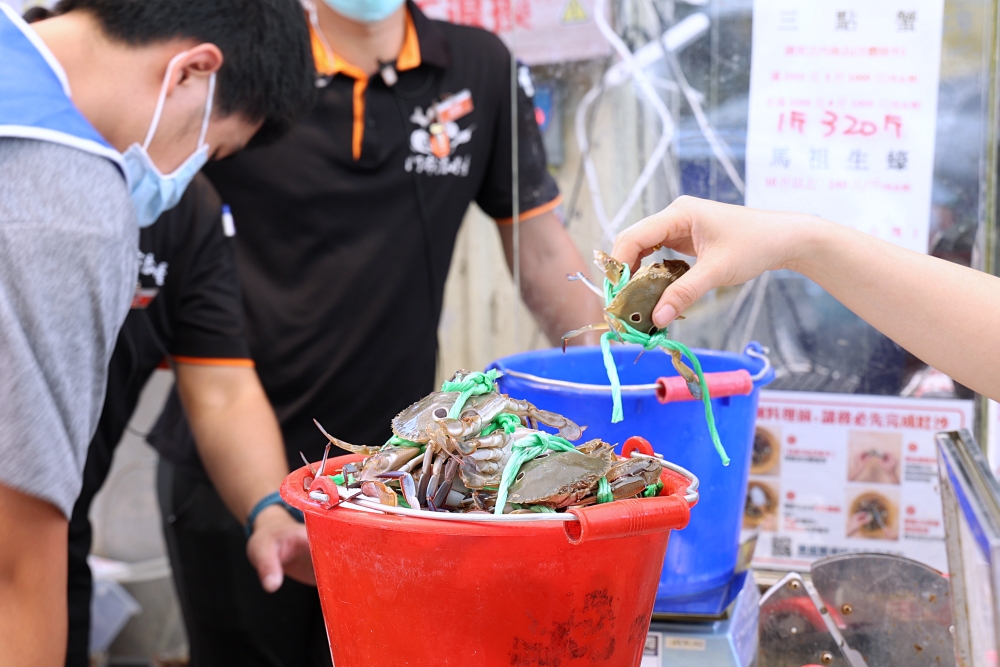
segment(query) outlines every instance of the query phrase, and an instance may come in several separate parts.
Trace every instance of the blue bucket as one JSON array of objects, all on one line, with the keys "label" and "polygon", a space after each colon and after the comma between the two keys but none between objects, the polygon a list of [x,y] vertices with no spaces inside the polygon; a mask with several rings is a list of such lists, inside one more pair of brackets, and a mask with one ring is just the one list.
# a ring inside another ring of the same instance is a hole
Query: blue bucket
[{"label": "blue bucket", "polygon": [[753,391],[748,395],[717,398],[711,401],[720,438],[732,461],[725,468],[711,442],[702,401],[659,403],[656,397],[656,378],[677,375],[669,356],[661,351],[645,352],[637,361],[639,346],[612,346],[621,382],[624,422],[611,424],[612,402],[610,388],[599,347],[537,350],[500,359],[489,365],[505,374],[499,381],[500,390],[514,398],[527,400],[540,408],[562,414],[587,427],[583,440],[598,438],[620,445],[630,436],[637,435],[646,438],[663,457],[693,472],[700,480],[700,499],[687,528],[672,535],[660,581],[655,611],[666,612],[686,607],[681,601],[713,591],[726,590],[734,577],[753,443],[759,388],[773,380],[774,374],[759,344],[751,342],[744,354],[695,349],[705,373],[747,370],[753,378]]}]

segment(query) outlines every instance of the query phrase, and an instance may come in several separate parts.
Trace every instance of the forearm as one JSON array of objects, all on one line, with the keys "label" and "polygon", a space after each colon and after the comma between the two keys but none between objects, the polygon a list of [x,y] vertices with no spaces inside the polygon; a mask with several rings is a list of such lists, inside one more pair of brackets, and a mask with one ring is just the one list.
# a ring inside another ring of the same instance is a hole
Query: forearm
[{"label": "forearm", "polygon": [[67,520],[60,510],[48,502],[13,489],[0,483],[0,667],[21,667],[25,665],[61,665],[65,659],[67,631]]},{"label": "forearm", "polygon": [[[551,344],[558,346],[564,333],[603,320],[600,300],[582,285],[567,280],[565,276],[581,272],[588,274],[587,265],[555,213],[547,213],[520,223],[520,247],[521,297],[538,321]],[[508,226],[500,228],[508,265],[513,271],[513,228]],[[578,344],[596,342],[586,336],[573,341]]]},{"label": "forearm", "polygon": [[249,368],[200,366],[188,364],[177,364],[178,390],[196,442],[199,455],[216,489],[236,519],[243,523],[258,500],[279,489],[288,471],[279,425],[254,370]]},{"label": "forearm", "polygon": [[929,256],[909,251],[840,225],[813,219],[803,227],[803,249],[787,264],[816,282],[863,319],[928,364],[984,395],[1000,398],[1000,320],[1000,278]]}]

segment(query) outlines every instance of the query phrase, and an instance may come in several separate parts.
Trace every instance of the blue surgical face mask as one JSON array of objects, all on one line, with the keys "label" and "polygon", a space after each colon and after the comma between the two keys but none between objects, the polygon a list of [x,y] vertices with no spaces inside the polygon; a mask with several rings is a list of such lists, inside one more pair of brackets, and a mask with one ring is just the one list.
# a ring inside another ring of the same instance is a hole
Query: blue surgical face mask
[{"label": "blue surgical face mask", "polygon": [[338,13],[348,18],[365,23],[373,23],[387,18],[403,4],[403,0],[324,0],[328,6]]},{"label": "blue surgical face mask", "polygon": [[161,115],[171,74],[176,62],[188,52],[182,52],[173,58],[168,65],[152,120],[143,144],[133,143],[123,155],[128,180],[140,227],[147,227],[155,222],[162,213],[177,205],[190,182],[208,159],[208,145],[204,142],[212,110],[215,82],[215,72],[210,75],[204,116],[196,151],[169,175],[162,174],[150,157],[147,150],[155,134]]}]

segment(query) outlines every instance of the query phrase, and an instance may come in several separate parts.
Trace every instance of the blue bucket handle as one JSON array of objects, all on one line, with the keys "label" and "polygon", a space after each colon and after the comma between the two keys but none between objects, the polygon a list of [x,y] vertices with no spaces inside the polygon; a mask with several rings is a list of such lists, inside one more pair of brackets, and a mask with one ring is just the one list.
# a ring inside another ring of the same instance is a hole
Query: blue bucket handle
[{"label": "blue bucket handle", "polygon": [[[552,379],[510,369],[504,369],[495,360],[487,368],[500,370],[503,374],[545,386],[554,386],[572,390],[607,393],[611,393],[611,386],[581,383],[570,381]],[[761,362],[761,368],[750,376],[755,390],[774,381],[774,369],[767,355],[769,350],[756,341],[751,341],[744,350],[743,354]],[[648,384],[622,385],[620,390],[624,393],[645,392],[655,392],[658,386],[656,382]]]},{"label": "blue bucket handle", "polygon": [[774,371],[768,355],[769,350],[763,346],[757,341],[751,341],[744,350],[743,354],[752,358],[762,361],[762,368],[756,373],[751,375],[751,380],[753,381],[756,389],[770,383],[774,378]]}]

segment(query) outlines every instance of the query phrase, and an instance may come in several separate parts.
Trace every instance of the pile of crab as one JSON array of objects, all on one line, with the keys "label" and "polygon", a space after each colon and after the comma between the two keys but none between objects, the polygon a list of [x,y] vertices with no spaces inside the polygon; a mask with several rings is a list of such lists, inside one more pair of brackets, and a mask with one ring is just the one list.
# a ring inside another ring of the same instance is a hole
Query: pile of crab
[{"label": "pile of crab", "polygon": [[[496,389],[497,372],[473,373],[462,370],[437,391],[406,408],[392,420],[393,437],[382,447],[357,446],[335,438],[317,424],[331,445],[366,457],[363,461],[346,464],[333,481],[367,500],[387,505],[434,511],[504,514],[562,511],[566,509],[627,498],[656,495],[662,487],[660,461],[647,457],[621,459],[614,453],[614,445],[595,439],[574,446],[570,441],[580,440],[584,429],[562,415],[539,409],[527,401],[513,399]],[[539,423],[558,430],[558,436],[539,429]]]}]

